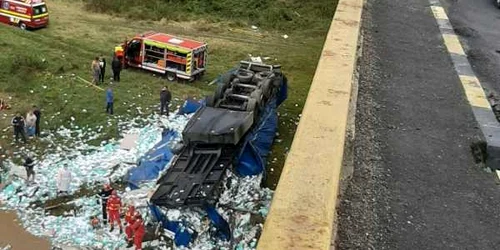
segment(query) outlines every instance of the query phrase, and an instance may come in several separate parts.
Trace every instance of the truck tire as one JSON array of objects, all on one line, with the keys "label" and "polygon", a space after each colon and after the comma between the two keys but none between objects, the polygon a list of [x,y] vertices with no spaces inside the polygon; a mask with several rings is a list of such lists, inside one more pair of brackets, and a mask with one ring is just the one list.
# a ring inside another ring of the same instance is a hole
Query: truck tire
[{"label": "truck tire", "polygon": [[256,84],[257,84],[263,80],[267,78],[273,74],[273,72],[269,71],[263,71],[255,74],[252,80],[253,83]]},{"label": "truck tire", "polygon": [[265,79],[265,80],[261,82],[261,84],[260,89],[261,89],[263,94],[265,98],[269,98],[270,97],[272,93],[271,80],[269,79]]},{"label": "truck tire", "polygon": [[166,75],[168,81],[173,82],[177,79],[177,75],[175,73],[171,72],[167,72]]},{"label": "truck tire", "polygon": [[258,108],[259,107],[261,107],[264,101],[264,97],[262,91],[263,90],[257,89],[250,94],[250,98],[256,100]]},{"label": "truck tire", "polygon": [[214,96],[214,100],[216,101],[223,98],[223,97],[226,87],[223,83],[219,84],[218,84],[216,88]]},{"label": "truck tire", "polygon": [[274,87],[277,88],[279,88],[281,85],[282,79],[280,78],[275,78],[272,82]]},{"label": "truck tire", "polygon": [[210,95],[205,97],[205,102],[207,107],[214,107],[215,105],[215,99],[213,95]]},{"label": "truck tire", "polygon": [[239,70],[236,74],[236,76],[242,84],[243,83],[250,83],[253,77],[253,73],[251,71],[243,70]]},{"label": "truck tire", "polygon": [[27,28],[26,24],[23,22],[19,22],[19,24],[18,25],[21,30],[26,30]]},{"label": "truck tire", "polygon": [[246,111],[251,112],[252,112],[256,113],[257,103],[258,102],[254,99],[252,98],[248,100],[246,106]]},{"label": "truck tire", "polygon": [[256,99],[257,101],[257,103],[261,103],[263,99],[263,94],[262,90],[258,89],[254,90],[250,95],[250,98]]}]

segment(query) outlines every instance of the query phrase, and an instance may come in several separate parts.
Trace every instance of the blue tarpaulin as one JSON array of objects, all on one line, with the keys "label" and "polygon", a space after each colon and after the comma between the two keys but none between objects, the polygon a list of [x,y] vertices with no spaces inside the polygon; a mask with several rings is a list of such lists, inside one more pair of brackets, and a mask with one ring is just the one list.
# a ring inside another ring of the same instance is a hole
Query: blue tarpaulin
[{"label": "blue tarpaulin", "polygon": [[276,97],[268,102],[261,114],[261,118],[256,125],[246,136],[239,155],[237,156],[238,161],[235,171],[242,176],[248,176],[257,175],[261,173],[265,173],[266,159],[271,149],[278,126],[278,121],[277,108],[287,97],[287,80],[284,78]]},{"label": "blue tarpaulin", "polygon": [[196,238],[196,233],[192,233],[184,227],[182,223],[177,221],[169,221],[166,217],[157,206],[149,204],[149,208],[153,217],[154,217],[156,221],[161,222],[164,229],[168,230],[171,232],[175,233],[174,242],[177,246],[183,246],[188,247],[190,242]]},{"label": "blue tarpaulin", "polygon": [[140,184],[147,181],[151,181],[157,179],[160,173],[164,170],[165,166],[169,163],[173,156],[171,150],[168,146],[168,142],[172,140],[176,136],[176,132],[172,130],[164,130],[162,134],[162,140],[157,144],[144,156],[140,159],[137,167],[133,168],[129,171],[125,177],[125,181],[128,182],[130,189],[138,189]]},{"label": "blue tarpaulin", "polygon": [[178,113],[181,115],[186,114],[190,114],[195,112],[202,106],[203,102],[204,101],[196,101],[192,99],[187,99],[181,108]]}]

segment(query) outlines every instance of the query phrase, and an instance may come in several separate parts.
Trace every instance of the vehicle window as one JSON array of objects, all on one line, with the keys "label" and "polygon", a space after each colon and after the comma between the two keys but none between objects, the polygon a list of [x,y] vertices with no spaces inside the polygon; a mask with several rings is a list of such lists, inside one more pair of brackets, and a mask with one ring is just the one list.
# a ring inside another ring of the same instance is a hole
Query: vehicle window
[{"label": "vehicle window", "polygon": [[34,12],[34,15],[38,15],[46,13],[47,11],[46,5],[39,5],[41,6],[37,6],[33,8]]}]

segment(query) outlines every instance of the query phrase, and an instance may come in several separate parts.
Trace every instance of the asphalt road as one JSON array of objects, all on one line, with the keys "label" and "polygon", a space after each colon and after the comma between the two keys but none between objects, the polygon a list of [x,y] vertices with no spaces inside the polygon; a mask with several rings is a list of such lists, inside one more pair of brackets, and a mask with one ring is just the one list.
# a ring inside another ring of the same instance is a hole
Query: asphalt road
[{"label": "asphalt road", "polygon": [[493,90],[497,96],[500,91],[500,10],[495,5],[493,0],[440,0],[445,8],[457,35],[461,36],[461,41],[468,55],[471,64],[476,74],[482,83],[487,90]]},{"label": "asphalt road", "polygon": [[500,249],[500,192],[496,176],[475,165],[469,150],[469,144],[479,137],[480,132],[442,39],[428,2],[424,0],[395,1],[391,0],[370,0],[365,7],[363,25],[363,53],[360,63],[360,77],[354,149],[355,171],[340,202],[337,249]]}]

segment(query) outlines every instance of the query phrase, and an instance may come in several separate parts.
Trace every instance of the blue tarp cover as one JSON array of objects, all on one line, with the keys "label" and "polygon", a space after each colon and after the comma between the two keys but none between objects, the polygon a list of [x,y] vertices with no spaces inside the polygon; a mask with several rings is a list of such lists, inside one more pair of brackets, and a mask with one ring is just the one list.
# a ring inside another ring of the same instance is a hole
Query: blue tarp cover
[{"label": "blue tarp cover", "polygon": [[192,99],[187,99],[181,108],[178,113],[182,115],[183,114],[190,114],[195,112],[202,106],[203,102],[204,101],[196,101]]},{"label": "blue tarp cover", "polygon": [[151,181],[157,179],[160,173],[162,172],[173,156],[172,152],[167,143],[171,140],[176,136],[176,132],[172,130],[164,130],[162,134],[162,140],[151,149],[147,154],[140,159],[137,167],[131,169],[125,177],[125,181],[127,181],[131,189],[138,189],[141,183],[147,181]]}]

